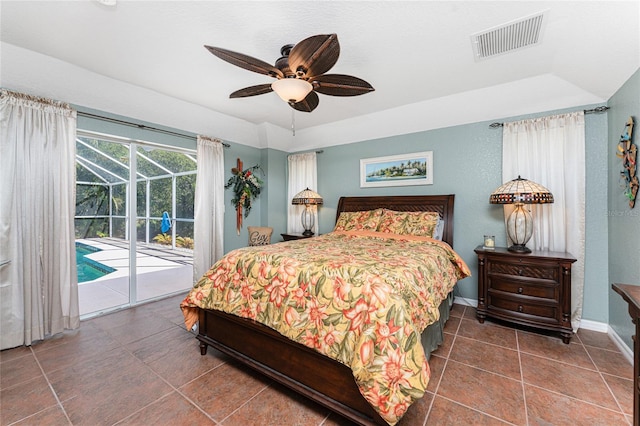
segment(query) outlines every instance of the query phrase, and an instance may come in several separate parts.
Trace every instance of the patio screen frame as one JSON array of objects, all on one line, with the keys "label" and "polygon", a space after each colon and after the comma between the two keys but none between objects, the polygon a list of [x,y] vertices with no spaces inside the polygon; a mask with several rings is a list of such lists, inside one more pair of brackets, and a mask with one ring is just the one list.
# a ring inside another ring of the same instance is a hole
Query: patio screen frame
[{"label": "patio screen frame", "polygon": [[[150,149],[156,149],[183,154],[197,165],[196,150],[170,146],[139,140],[125,138],[78,129],[76,141],[99,153],[101,157],[113,163],[126,168],[130,167],[96,148],[85,143],[81,138],[93,139],[108,142],[121,144],[136,152],[136,159],[140,157],[167,173],[154,176],[145,176],[136,170],[135,184],[144,183],[145,187],[145,215],[140,217],[137,213],[137,205],[135,211],[135,227],[130,223],[131,209],[126,209],[125,215],[113,214],[113,190],[115,186],[125,185],[126,200],[130,199],[130,186],[134,180],[120,175],[87,159],[76,153],[76,163],[98,178],[102,182],[94,182],[76,181],[76,185],[84,185],[103,186],[108,188],[108,215],[77,215],[74,219],[93,219],[108,218],[108,237],[113,237],[114,226],[113,219],[125,219],[125,240],[131,240],[131,233],[137,229],[138,220],[145,220],[145,242],[150,243],[152,239],[150,232],[150,225],[152,220],[162,221],[162,217],[151,216],[151,181],[171,178],[171,248],[176,249],[176,223],[195,223],[193,218],[177,217],[176,179],[182,176],[197,175],[197,167],[193,171],[181,172],[173,172],[157,162],[140,152],[137,148]],[[114,178],[117,182],[110,182],[103,178],[101,173],[106,173]],[[131,157],[131,164],[135,160]],[[188,237],[193,238],[193,234]]]}]

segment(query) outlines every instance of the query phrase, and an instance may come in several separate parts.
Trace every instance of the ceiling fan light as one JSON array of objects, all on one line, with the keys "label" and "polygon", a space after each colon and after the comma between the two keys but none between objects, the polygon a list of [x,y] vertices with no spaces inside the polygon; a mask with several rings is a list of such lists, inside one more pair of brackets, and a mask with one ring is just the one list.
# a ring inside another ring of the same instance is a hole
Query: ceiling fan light
[{"label": "ceiling fan light", "polygon": [[311,84],[305,80],[294,78],[285,78],[274,81],[271,86],[281,99],[288,103],[296,103],[302,100],[311,92],[313,88]]}]

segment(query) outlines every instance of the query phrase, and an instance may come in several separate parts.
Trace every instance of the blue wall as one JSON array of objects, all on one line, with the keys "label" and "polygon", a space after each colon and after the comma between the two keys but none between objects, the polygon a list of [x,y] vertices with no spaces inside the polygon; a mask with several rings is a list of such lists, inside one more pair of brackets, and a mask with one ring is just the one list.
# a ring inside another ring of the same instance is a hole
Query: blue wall
[{"label": "blue wall", "polygon": [[[235,207],[230,203],[234,195],[230,188],[225,193],[224,238],[224,249],[225,253],[236,248],[247,246],[248,242],[247,226],[261,226],[262,222],[263,206],[268,198],[268,192],[261,192],[260,196],[253,203],[249,216],[243,219],[243,224],[239,236],[236,229],[236,212]],[[263,173],[258,172],[259,176],[264,183],[263,191],[267,191],[271,186],[267,167],[262,162],[262,157],[261,150],[244,145],[236,144],[231,144],[232,146],[224,150],[225,174],[225,182],[231,175],[231,169],[236,167],[238,157],[243,163],[244,169],[260,164]]]},{"label": "blue wall", "polygon": [[[496,244],[506,246],[506,237],[501,207],[488,204],[489,194],[502,183],[502,130],[489,128],[490,122],[482,122],[326,148],[318,157],[318,192],[324,197],[324,203],[319,212],[320,233],[330,232],[334,223],[338,198],[343,195],[362,195],[455,194],[454,247],[474,272],[478,269],[474,248],[481,243],[484,234],[496,235]],[[590,114],[585,117],[586,155],[587,170],[585,284],[583,318],[604,323],[608,323],[608,305],[602,302],[608,295],[607,285],[608,269],[606,252],[607,248],[607,186],[607,121],[606,114]],[[433,150],[434,168],[434,185],[378,188],[359,188],[359,159],[409,153]],[[477,300],[477,276],[472,276],[459,283],[460,296]],[[505,122],[591,108],[595,105],[587,105],[580,108],[547,112],[540,114],[507,118]]]},{"label": "blue wall", "polygon": [[[501,222],[501,209],[488,203],[489,194],[500,185],[501,153],[501,130],[489,128],[488,123],[472,124],[327,148],[318,157],[318,192],[324,197],[324,203],[319,212],[320,233],[331,231],[335,220],[337,203],[340,196],[375,195],[403,195],[456,194],[454,230],[454,247],[474,271],[476,265],[473,249],[482,242],[483,234],[496,234],[498,244],[504,245],[506,240]],[[360,188],[360,159],[374,157],[410,153],[421,151],[433,151],[434,185],[375,188]],[[461,294],[466,297],[477,299],[477,284],[474,277],[463,280],[460,284]]]},{"label": "blue wall", "polygon": [[[640,285],[640,199],[637,199],[635,208],[631,209],[620,185],[619,174],[622,169],[620,160],[615,154],[616,145],[620,139],[624,125],[630,116],[634,117],[635,124],[633,141],[636,145],[640,145],[640,124],[638,120],[640,116],[640,69],[613,95],[609,101],[610,111],[608,115],[609,123],[608,169],[608,187],[609,191],[608,212],[609,278],[607,283],[619,283]],[[629,315],[626,302],[615,292],[609,289],[609,322],[614,331],[623,338],[629,347],[633,347],[631,337],[635,331]]]},{"label": "blue wall", "polygon": [[268,184],[265,189],[267,196],[261,199],[262,211],[261,221],[263,226],[271,226],[274,230],[272,238],[272,242],[277,242],[282,240],[280,234],[286,232],[287,228],[287,189],[286,170],[288,162],[288,153],[282,151],[271,149],[262,149],[261,163],[267,171],[267,178]]}]

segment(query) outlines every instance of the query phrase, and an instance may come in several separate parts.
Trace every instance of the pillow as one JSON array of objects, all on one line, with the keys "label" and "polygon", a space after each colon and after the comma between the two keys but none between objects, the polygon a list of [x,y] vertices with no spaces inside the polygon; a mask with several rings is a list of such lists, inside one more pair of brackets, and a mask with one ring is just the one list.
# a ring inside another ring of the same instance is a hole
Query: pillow
[{"label": "pillow", "polygon": [[378,232],[399,234],[400,235],[409,235],[433,237],[437,222],[439,221],[439,213],[435,212],[402,212],[384,209],[380,223],[377,229]]},{"label": "pillow", "polygon": [[270,244],[271,238],[273,231],[273,227],[260,227],[248,226],[247,228],[249,236],[249,246],[255,246],[266,245]]},{"label": "pillow", "polygon": [[433,238],[437,240],[442,241],[443,235],[444,230],[445,220],[439,217],[434,231]]},{"label": "pillow", "polygon": [[384,209],[376,209],[376,210],[348,212],[341,212],[334,228],[334,231],[375,231],[377,228]]}]

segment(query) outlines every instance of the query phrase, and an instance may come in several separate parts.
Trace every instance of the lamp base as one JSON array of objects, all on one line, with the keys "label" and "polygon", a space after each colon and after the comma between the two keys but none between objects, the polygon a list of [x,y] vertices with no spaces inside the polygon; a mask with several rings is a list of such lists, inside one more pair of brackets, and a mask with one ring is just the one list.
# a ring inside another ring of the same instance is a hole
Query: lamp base
[{"label": "lamp base", "polygon": [[531,253],[531,249],[530,249],[523,244],[515,244],[511,246],[507,249],[507,250],[511,252],[520,253]]},{"label": "lamp base", "polygon": [[314,212],[312,210],[310,204],[306,204],[304,210],[302,211],[301,218],[302,226],[304,230],[302,234],[303,236],[308,237],[312,236],[314,234],[312,230],[314,226],[315,222]]}]

